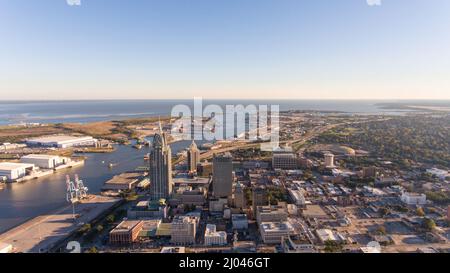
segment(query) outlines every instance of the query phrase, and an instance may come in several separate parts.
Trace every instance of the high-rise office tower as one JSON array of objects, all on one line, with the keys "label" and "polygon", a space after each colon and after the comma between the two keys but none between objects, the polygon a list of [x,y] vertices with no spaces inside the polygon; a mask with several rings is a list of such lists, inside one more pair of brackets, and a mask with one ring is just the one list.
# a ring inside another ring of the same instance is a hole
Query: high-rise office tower
[{"label": "high-rise office tower", "polygon": [[324,156],[325,160],[325,167],[329,168],[333,168],[334,166],[334,155],[330,153],[326,153]]},{"label": "high-rise office tower", "polygon": [[171,149],[167,142],[166,134],[162,131],[160,123],[160,129],[159,133],[156,133],[153,140],[152,150],[150,154],[150,172],[149,172],[151,184],[150,188],[151,190],[151,199],[156,200],[163,198],[167,199],[170,195],[172,191],[172,176],[171,153]]},{"label": "high-rise office tower", "polygon": [[243,186],[241,183],[237,182],[234,192],[234,206],[241,209],[245,208],[246,204],[245,203],[245,196]]},{"label": "high-rise office tower", "polygon": [[265,187],[259,186],[257,186],[252,189],[252,199],[253,215],[256,220],[256,214],[258,205],[259,206],[264,206],[268,205],[268,200],[267,191]]},{"label": "high-rise office tower", "polygon": [[213,195],[216,197],[225,197],[229,198],[232,194],[232,190],[233,174],[232,175],[233,168],[232,161],[232,157],[230,153],[226,153],[222,155],[215,155],[213,161]]},{"label": "high-rise office tower", "polygon": [[187,153],[188,168],[189,172],[197,172],[197,165],[200,161],[200,152],[196,145],[194,141],[192,141]]}]

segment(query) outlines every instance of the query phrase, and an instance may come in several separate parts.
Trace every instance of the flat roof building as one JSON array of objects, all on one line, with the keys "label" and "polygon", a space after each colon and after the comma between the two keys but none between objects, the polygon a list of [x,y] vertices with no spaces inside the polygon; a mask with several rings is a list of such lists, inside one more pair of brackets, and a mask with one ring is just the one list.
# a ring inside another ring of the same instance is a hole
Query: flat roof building
[{"label": "flat roof building", "polygon": [[33,138],[26,140],[27,145],[32,146],[52,147],[59,148],[65,148],[81,146],[93,146],[97,144],[97,140],[90,136],[81,136],[59,135],[53,135],[51,136],[45,136],[41,137]]},{"label": "flat roof building", "polygon": [[272,159],[272,167],[275,169],[293,170],[298,168],[298,162],[296,157],[295,154],[291,153],[274,153]]},{"label": "flat roof building", "polygon": [[143,227],[143,221],[122,221],[119,225],[110,232],[109,237],[109,242],[112,244],[130,244],[134,242],[138,237]]},{"label": "flat roof building", "polygon": [[3,176],[7,178],[7,180],[12,181],[16,180],[30,174],[34,171],[36,165],[32,164],[20,163],[4,162],[0,162],[0,177]]},{"label": "flat roof building", "polygon": [[426,195],[424,194],[413,193],[403,192],[400,198],[402,202],[403,202],[408,205],[425,205],[426,203]]},{"label": "flat roof building", "polygon": [[188,244],[195,244],[196,233],[197,229],[197,217],[191,216],[175,216],[171,224],[171,242],[175,244],[179,244],[183,245]]},{"label": "flat roof building", "polygon": [[257,206],[256,219],[259,225],[260,224],[264,222],[283,222],[287,220],[288,216],[287,207],[285,203],[280,202],[278,205],[261,206]]},{"label": "flat roof building", "polygon": [[226,245],[227,243],[227,236],[226,232],[222,231],[217,231],[216,229],[216,225],[212,224],[207,224],[204,237],[205,241],[205,246],[219,246]]},{"label": "flat roof building", "polygon": [[127,217],[130,219],[143,219],[158,218],[164,219],[162,218],[167,218],[168,211],[168,207],[163,198],[162,200],[142,201],[127,210]]},{"label": "flat roof building", "polygon": [[289,222],[264,222],[259,225],[260,234],[263,241],[267,244],[281,244],[283,238],[294,234],[295,232],[294,228],[292,226]]},{"label": "flat roof building", "polygon": [[206,201],[206,198],[207,192],[205,188],[201,187],[194,189],[193,190],[191,186],[188,186],[184,187],[179,187],[173,197],[170,201],[171,204],[180,205],[178,204],[189,205],[196,205],[194,206],[204,205]]},{"label": "flat roof building", "polygon": [[296,190],[290,189],[288,191],[289,195],[296,205],[300,207],[304,207],[306,204],[306,200],[303,194],[300,190]]},{"label": "flat roof building", "polygon": [[281,248],[283,253],[317,253],[317,251],[312,243],[306,236],[294,235],[291,235],[284,237],[281,244]]},{"label": "flat roof building", "polygon": [[143,225],[141,230],[139,233],[139,237],[155,237],[159,226],[161,223],[161,219],[153,219],[149,220],[143,220]]},{"label": "flat roof building", "polygon": [[340,242],[344,241],[344,240],[343,236],[339,233],[329,229],[319,229],[315,231],[321,243],[324,243],[328,241]]},{"label": "flat roof building", "polygon": [[57,156],[55,155],[35,154],[32,154],[21,157],[20,161],[23,163],[33,164],[39,167],[40,168],[49,169],[53,169],[68,162],[71,159],[64,157]]},{"label": "flat roof building", "polygon": [[140,179],[142,178],[140,174],[138,173],[122,173],[124,174],[117,175],[105,183],[105,184],[102,188],[103,191],[114,191],[129,190],[133,188],[138,184]]},{"label": "flat roof building", "polygon": [[328,218],[328,216],[326,212],[318,205],[307,205],[305,210],[302,211],[303,216],[306,218],[311,218],[324,219]]},{"label": "flat roof building", "polygon": [[160,253],[185,253],[185,247],[163,247]]},{"label": "flat roof building", "polygon": [[234,230],[247,230],[248,228],[248,219],[246,214],[232,214],[232,225]]}]

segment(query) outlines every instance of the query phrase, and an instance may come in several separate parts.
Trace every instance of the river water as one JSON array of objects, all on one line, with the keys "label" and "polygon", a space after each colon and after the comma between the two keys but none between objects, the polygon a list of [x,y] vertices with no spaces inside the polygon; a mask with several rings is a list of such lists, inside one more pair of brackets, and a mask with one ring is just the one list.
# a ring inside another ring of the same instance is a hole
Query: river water
[{"label": "river water", "polygon": [[[67,204],[65,198],[66,187],[65,182],[65,177],[67,173],[73,178],[73,174],[78,174],[85,184],[89,189],[89,193],[99,193],[104,183],[115,175],[128,171],[134,170],[137,166],[145,166],[144,155],[149,152],[149,148],[145,147],[140,150],[135,149],[130,146],[118,145],[116,151],[112,153],[86,154],[87,158],[84,165],[70,169],[61,170],[51,175],[22,183],[8,184],[4,190],[0,190],[0,233],[4,232],[32,218],[49,213]],[[182,141],[171,144],[173,155],[184,149],[190,144],[190,141]],[[117,164],[111,170],[108,166],[109,163]]]}]

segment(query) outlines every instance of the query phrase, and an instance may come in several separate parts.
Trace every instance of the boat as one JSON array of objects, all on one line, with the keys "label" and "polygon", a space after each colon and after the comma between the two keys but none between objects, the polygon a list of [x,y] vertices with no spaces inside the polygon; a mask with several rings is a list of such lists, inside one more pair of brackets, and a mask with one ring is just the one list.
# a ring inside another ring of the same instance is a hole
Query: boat
[{"label": "boat", "polygon": [[134,147],[132,148],[141,149],[142,149],[142,145],[141,144],[137,144],[132,146]]}]

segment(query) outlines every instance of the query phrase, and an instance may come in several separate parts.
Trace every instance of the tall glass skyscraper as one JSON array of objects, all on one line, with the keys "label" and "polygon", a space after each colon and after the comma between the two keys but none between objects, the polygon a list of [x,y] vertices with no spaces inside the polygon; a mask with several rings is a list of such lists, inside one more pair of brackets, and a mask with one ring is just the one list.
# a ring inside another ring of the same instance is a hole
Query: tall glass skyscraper
[{"label": "tall glass skyscraper", "polygon": [[231,197],[232,193],[233,173],[232,175],[233,168],[232,161],[232,157],[230,153],[226,153],[222,155],[215,155],[213,159],[213,193],[215,197]]},{"label": "tall glass skyscraper", "polygon": [[172,191],[172,176],[171,153],[171,149],[167,142],[166,134],[162,130],[160,124],[160,129],[159,133],[156,133],[153,140],[152,150],[150,154],[150,178],[151,184],[150,189],[151,195],[151,199],[158,200],[162,198],[167,199],[170,195]]}]

